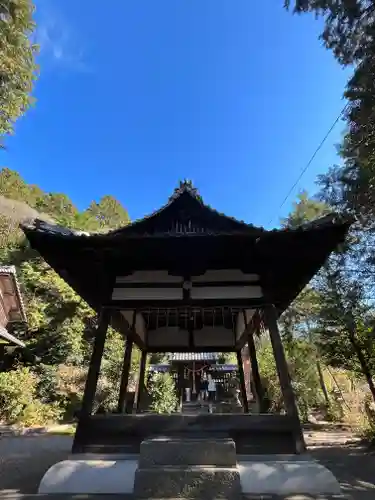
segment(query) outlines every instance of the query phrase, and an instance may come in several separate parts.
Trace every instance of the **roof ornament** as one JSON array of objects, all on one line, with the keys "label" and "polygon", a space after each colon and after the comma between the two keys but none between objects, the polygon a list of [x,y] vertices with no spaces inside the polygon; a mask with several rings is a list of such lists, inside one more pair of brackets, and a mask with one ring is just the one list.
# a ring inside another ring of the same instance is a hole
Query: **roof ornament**
[{"label": "roof ornament", "polygon": [[189,179],[179,180],[179,187],[175,188],[174,192],[170,198],[170,201],[178,197],[185,192],[187,192],[192,196],[202,202],[202,198],[199,193],[197,188],[195,187],[194,186],[192,180]]}]

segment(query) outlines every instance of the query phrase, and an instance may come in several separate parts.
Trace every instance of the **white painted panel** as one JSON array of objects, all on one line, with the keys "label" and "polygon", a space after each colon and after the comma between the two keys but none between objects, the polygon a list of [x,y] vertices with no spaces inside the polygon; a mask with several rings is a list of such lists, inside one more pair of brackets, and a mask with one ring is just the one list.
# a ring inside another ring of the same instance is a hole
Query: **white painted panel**
[{"label": "white painted panel", "polygon": [[112,296],[112,300],[116,301],[119,300],[141,300],[183,300],[183,292],[182,288],[148,288],[114,288]]},{"label": "white painted panel", "polygon": [[208,287],[193,287],[191,291],[191,298],[193,299],[235,299],[258,298],[262,297],[262,291],[260,286],[247,286],[240,286],[232,287],[228,286]]},{"label": "white painted panel", "polygon": [[[244,315],[242,311],[237,315],[236,324],[236,337],[238,340],[243,333],[245,329],[245,326]],[[249,324],[256,310],[252,309],[246,309],[245,312],[247,324]]]},{"label": "white painted panel", "polygon": [[180,276],[173,276],[169,274],[167,270],[157,270],[153,271],[137,271],[129,275],[125,276],[120,276],[116,277],[116,283],[178,283],[182,283],[184,279]]},{"label": "white painted panel", "polygon": [[241,270],[237,269],[228,269],[226,270],[210,270],[206,271],[203,275],[197,276],[193,276],[191,279],[192,282],[210,282],[233,281],[255,281],[259,280],[259,275],[255,274],[244,274]]},{"label": "white painted panel", "polygon": [[205,327],[200,330],[194,331],[194,342],[197,347],[219,347],[221,346],[234,347],[234,334],[231,329],[227,329],[223,327]]},{"label": "white painted panel", "polygon": [[[137,313],[136,316],[136,321],[135,328],[136,332],[141,339],[145,341],[145,337],[146,329],[144,319],[141,313]],[[121,315],[125,318],[131,327],[133,320],[133,312],[132,310],[129,310],[125,311],[121,311]]]},{"label": "white painted panel", "polygon": [[173,347],[173,346],[180,347],[187,347],[189,344],[189,334],[187,330],[182,330],[177,327],[167,327],[149,331],[148,336],[148,347],[160,347],[164,346]]}]

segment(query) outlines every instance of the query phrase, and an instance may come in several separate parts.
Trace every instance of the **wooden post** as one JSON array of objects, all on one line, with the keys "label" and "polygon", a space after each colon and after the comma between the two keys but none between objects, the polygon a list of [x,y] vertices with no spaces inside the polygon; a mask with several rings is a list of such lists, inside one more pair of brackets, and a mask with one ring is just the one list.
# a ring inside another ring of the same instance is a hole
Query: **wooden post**
[{"label": "wooden post", "polygon": [[181,363],[178,366],[178,372],[177,385],[178,383],[177,391],[179,403],[179,411],[182,412],[183,399],[184,389],[184,365],[185,364]]},{"label": "wooden post", "polygon": [[[256,399],[260,413],[262,410],[262,406],[264,394],[263,388],[259,371],[259,367],[258,365],[255,345],[253,333],[250,331],[248,331],[247,340],[248,338],[248,345],[250,361],[251,373],[250,377],[251,377],[255,387]],[[248,327],[247,320],[245,311],[243,311],[245,329],[246,331]],[[251,385],[251,378],[250,383]]]},{"label": "wooden post", "polygon": [[138,378],[133,408],[133,410],[134,408],[136,413],[140,411],[142,396],[144,384],[145,373],[147,357],[147,351],[143,350],[142,350],[140,362]]},{"label": "wooden post", "polygon": [[81,416],[84,417],[91,415],[96,392],[97,384],[100,372],[100,368],[105,345],[106,336],[110,319],[110,311],[107,309],[102,309],[99,314],[98,326],[96,331],[92,354],[85,386],[81,410]]},{"label": "wooden post", "polygon": [[[133,340],[128,335],[126,338],[124,356],[123,362],[123,366],[121,378],[118,405],[118,413],[126,413],[126,399],[128,386],[129,376],[131,364],[131,359],[133,344]],[[136,311],[134,311],[131,329],[131,332],[133,332],[135,327],[136,315]]]},{"label": "wooden post", "polygon": [[262,383],[259,371],[259,367],[258,365],[255,344],[253,334],[252,332],[248,332],[248,344],[250,361],[251,371],[251,377],[253,381],[255,387],[256,399],[260,412],[262,407],[264,394]]},{"label": "wooden post", "polygon": [[247,397],[245,381],[241,351],[236,351],[238,367],[240,383],[240,389],[243,403],[244,413],[248,413],[249,411],[249,407]]},{"label": "wooden post", "polygon": [[266,307],[264,311],[266,324],[269,330],[271,342],[275,359],[278,376],[280,383],[286,411],[289,416],[293,418],[295,425],[294,431],[296,440],[296,449],[297,453],[303,453],[306,449],[300,421],[295,397],[292,385],[284,350],[279,331],[277,321],[277,312],[275,306],[271,305]]}]

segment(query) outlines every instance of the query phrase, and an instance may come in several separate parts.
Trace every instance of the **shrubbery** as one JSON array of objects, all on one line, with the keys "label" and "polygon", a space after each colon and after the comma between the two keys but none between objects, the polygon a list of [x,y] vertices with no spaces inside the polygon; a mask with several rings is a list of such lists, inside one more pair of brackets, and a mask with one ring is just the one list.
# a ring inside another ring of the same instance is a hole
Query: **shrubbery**
[{"label": "shrubbery", "polygon": [[174,381],[172,376],[168,373],[154,373],[149,384],[149,392],[152,400],[150,407],[151,411],[158,413],[171,413],[177,410],[178,400]]},{"label": "shrubbery", "polygon": [[37,397],[37,392],[38,378],[27,367],[23,367],[7,372],[0,373],[0,419],[10,424],[20,424],[26,426],[44,425],[52,422],[56,422],[61,416],[61,410],[58,403],[42,403]]}]

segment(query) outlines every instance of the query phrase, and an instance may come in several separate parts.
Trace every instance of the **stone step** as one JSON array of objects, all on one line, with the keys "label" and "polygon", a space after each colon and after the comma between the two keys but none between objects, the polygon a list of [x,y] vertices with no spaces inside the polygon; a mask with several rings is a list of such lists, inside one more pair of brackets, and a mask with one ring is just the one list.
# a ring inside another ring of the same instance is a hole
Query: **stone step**
[{"label": "stone step", "polygon": [[242,493],[239,473],[237,469],[233,468],[199,466],[189,467],[175,467],[170,466],[160,468],[138,469],[135,474],[134,489],[134,493],[135,497],[140,499],[163,498],[167,499],[176,498],[213,500],[218,499],[238,500]]},{"label": "stone step", "polygon": [[237,463],[235,443],[231,438],[175,438],[159,436],[154,438],[144,440],[141,444],[140,449],[140,459],[139,468],[148,468],[169,465],[177,466],[180,465],[190,466],[213,465],[220,467],[235,467]]},{"label": "stone step", "polygon": [[[84,494],[86,495],[78,494],[32,494],[7,492],[4,499],[9,500],[136,500],[136,497],[132,494]],[[348,496],[336,495],[320,495],[316,496],[306,495],[243,495],[238,498],[238,500],[351,500]],[[174,500],[182,500],[181,498],[177,498]],[[168,500],[173,500],[169,498]]]}]

